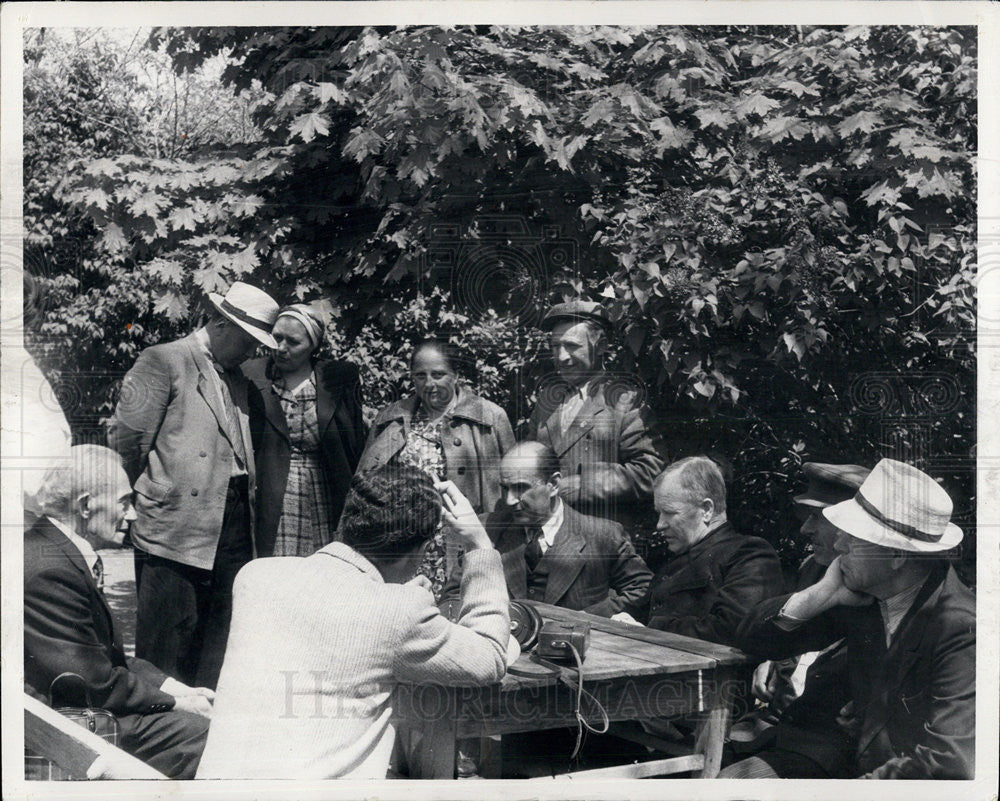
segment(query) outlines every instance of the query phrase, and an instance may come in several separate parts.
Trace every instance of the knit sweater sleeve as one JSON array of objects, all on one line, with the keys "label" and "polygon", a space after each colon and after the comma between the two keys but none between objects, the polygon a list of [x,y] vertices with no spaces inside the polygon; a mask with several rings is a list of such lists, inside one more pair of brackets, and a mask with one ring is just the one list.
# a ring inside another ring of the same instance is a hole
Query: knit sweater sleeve
[{"label": "knit sweater sleeve", "polygon": [[507,593],[500,554],[492,549],[476,549],[465,554],[461,591],[461,613],[457,623],[451,623],[440,613],[429,592],[419,587],[402,585],[404,618],[394,651],[393,672],[398,681],[441,684],[449,686],[485,685],[501,681],[505,672],[505,656],[510,631]]}]

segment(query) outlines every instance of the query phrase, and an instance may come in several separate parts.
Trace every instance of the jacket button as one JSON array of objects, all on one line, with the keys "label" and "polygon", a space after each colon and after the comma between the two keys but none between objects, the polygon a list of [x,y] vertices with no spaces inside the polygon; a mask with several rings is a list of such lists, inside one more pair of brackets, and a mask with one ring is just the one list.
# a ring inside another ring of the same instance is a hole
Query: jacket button
[{"label": "jacket button", "polygon": [[196,489],[192,489],[190,494],[193,496],[197,496],[199,494],[198,489],[194,488]]},{"label": "jacket button", "polygon": [[462,440],[460,438],[456,437],[453,442],[453,443],[456,447],[461,445],[462,444]]},{"label": "jacket button", "polygon": [[459,466],[457,469],[457,474],[460,475],[465,475],[463,474],[467,471],[466,470],[465,466]]},{"label": "jacket button", "polygon": [[207,457],[207,452],[203,451],[201,451],[199,455],[203,458],[206,457]]}]

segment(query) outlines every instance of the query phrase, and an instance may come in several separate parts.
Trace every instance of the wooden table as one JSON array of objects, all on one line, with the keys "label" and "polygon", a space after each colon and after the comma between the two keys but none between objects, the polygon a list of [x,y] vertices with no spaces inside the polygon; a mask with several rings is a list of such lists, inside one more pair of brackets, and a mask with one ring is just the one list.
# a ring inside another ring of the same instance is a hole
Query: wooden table
[{"label": "wooden table", "polygon": [[[639,721],[695,715],[699,718],[694,753],[664,761],[655,775],[694,770],[700,777],[714,777],[719,771],[724,741],[731,719],[736,673],[748,660],[738,649],[642,627],[630,626],[597,616],[540,603],[534,604],[545,620],[590,623],[591,635],[583,666],[584,689],[600,701],[611,721]],[[411,728],[422,733],[416,765],[410,767],[421,778],[454,778],[457,739],[481,738],[480,776],[499,779],[501,736],[512,733],[575,726],[575,692],[560,677],[560,673],[576,685],[576,668],[553,669],[550,662],[542,666],[533,655],[522,655],[500,684],[482,688],[453,688],[425,685],[403,689],[396,709]],[[591,724],[600,727],[601,719],[587,699],[582,710]],[[583,775],[611,773],[599,770],[574,775]],[[640,769],[632,775],[651,775]]]}]

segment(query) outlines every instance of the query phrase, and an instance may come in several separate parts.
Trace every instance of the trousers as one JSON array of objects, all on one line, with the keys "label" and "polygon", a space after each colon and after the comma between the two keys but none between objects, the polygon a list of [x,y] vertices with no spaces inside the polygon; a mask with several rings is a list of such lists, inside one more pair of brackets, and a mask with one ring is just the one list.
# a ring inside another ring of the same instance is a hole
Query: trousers
[{"label": "trousers", "polygon": [[221,669],[232,613],[232,589],[236,574],[252,558],[252,548],[247,478],[243,476],[230,479],[221,533],[212,569],[205,570],[136,550],[135,555],[137,603],[136,656],[147,660],[171,676],[187,684],[215,689]]},{"label": "trousers", "polygon": [[167,712],[151,714],[134,714],[117,716],[121,730],[121,748],[172,779],[189,780],[194,778],[205,744],[210,720],[186,711],[172,710]]}]

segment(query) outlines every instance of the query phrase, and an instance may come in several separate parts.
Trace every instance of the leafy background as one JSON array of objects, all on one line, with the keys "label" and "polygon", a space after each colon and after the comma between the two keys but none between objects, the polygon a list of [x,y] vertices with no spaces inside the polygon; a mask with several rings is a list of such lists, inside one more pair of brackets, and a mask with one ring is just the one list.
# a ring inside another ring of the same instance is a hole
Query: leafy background
[{"label": "leafy background", "polygon": [[976,34],[970,27],[709,27],[209,28],[144,30],[129,40],[100,31],[30,31],[25,50],[26,343],[52,378],[78,438],[99,438],[120,377],[143,347],[181,334],[197,322],[204,295],[239,279],[258,283],[281,300],[324,300],[333,326],[326,349],[361,366],[367,416],[406,390],[407,343],[429,331],[450,336],[473,356],[478,388],[523,423],[551,366],[535,324],[547,303],[579,295],[604,301],[619,327],[610,368],[640,375],[670,458],[709,450],[732,464],[731,514],[739,526],[774,541],[789,567],[804,555],[788,497],[800,488],[802,460],[873,463],[883,455],[908,460],[935,473],[956,500],[956,517],[968,534],[959,566],[974,581],[975,438]]}]

